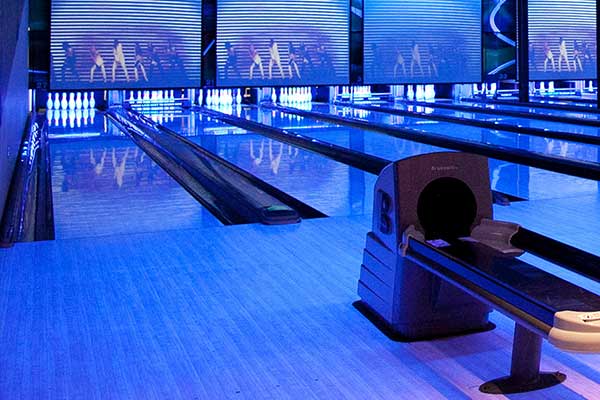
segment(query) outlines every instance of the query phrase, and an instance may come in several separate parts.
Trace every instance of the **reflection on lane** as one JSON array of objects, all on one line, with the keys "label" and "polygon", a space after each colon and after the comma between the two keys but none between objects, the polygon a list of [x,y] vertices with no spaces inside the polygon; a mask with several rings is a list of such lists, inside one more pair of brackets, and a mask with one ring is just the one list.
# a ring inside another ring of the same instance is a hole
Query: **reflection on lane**
[{"label": "reflection on lane", "polygon": [[402,110],[424,112],[430,114],[456,117],[490,122],[491,123],[497,122],[499,123],[530,128],[536,128],[567,132],[575,134],[600,135],[600,128],[590,126],[586,126],[556,122],[544,121],[538,119],[522,118],[500,115],[495,116],[490,114],[473,111],[472,112],[436,107],[433,105],[430,107],[417,106],[403,103],[397,103],[393,104],[386,104],[385,107],[391,107]]},{"label": "reflection on lane", "polygon": [[[447,151],[445,149],[401,139],[369,131],[344,127],[333,124],[271,110],[259,109],[255,107],[244,107],[240,112],[241,116],[268,125],[282,128],[357,151],[391,160],[399,160],[416,155],[439,151]],[[529,193],[526,179],[519,179],[518,176],[523,173],[523,167],[490,159],[492,186],[494,190],[520,197],[527,198]],[[323,106],[313,105],[317,110],[323,112]],[[362,118],[366,115],[361,113]]]},{"label": "reflection on lane", "polygon": [[372,211],[372,192],[376,176],[340,163],[315,153],[230,126],[197,113],[190,113],[177,116],[174,121],[163,125],[174,131],[183,134],[196,143],[263,180],[330,216],[369,215]]},{"label": "reflection on lane", "polygon": [[498,104],[462,102],[456,102],[456,104],[469,106],[477,109],[506,110],[545,115],[553,115],[561,117],[578,118],[583,119],[596,120],[600,121],[600,114],[585,112],[585,110],[580,111],[570,111],[541,108],[523,106],[519,105],[503,104]]},{"label": "reflection on lane", "polygon": [[[452,123],[422,120],[388,114],[384,112],[374,112],[359,110],[341,106],[319,105],[312,109],[321,112],[329,112],[352,117],[358,117],[378,123],[399,126],[406,126],[407,121],[410,127],[417,123],[419,129],[425,132],[459,139],[475,141],[487,144],[496,145],[525,150],[541,154],[557,156],[575,160],[598,162],[598,151],[597,146],[521,134],[462,125]],[[418,121],[425,122],[420,125]]]},{"label": "reflection on lane", "polygon": [[[267,124],[273,124],[295,132],[301,125],[316,127],[297,132],[370,154],[394,160],[428,152],[443,150],[435,147],[412,142],[369,131],[338,126],[334,124],[318,122],[309,118],[297,117],[290,118],[289,114],[252,107],[241,111],[242,116]],[[496,160],[490,159],[490,176],[493,189],[505,193],[524,198],[532,199],[551,198],[596,193],[598,189],[596,182],[531,168]],[[581,159],[597,160],[598,152],[594,146],[590,146],[513,134],[508,135],[484,129],[476,128],[480,141],[516,148],[535,149],[544,154],[571,156]],[[402,126],[417,127],[429,133],[448,132],[461,139],[461,131],[447,128],[456,124],[429,123],[416,125],[415,119],[323,104],[312,104],[312,110],[325,113],[329,112],[356,118],[368,119],[376,122]]]},{"label": "reflection on lane", "polygon": [[[216,226],[222,225],[206,210],[111,123],[99,115],[92,125],[82,125],[78,128],[50,126],[48,131],[54,138],[50,143],[52,170],[53,198],[56,238],[67,238],[125,234]],[[80,137],[89,137],[83,141]]]}]

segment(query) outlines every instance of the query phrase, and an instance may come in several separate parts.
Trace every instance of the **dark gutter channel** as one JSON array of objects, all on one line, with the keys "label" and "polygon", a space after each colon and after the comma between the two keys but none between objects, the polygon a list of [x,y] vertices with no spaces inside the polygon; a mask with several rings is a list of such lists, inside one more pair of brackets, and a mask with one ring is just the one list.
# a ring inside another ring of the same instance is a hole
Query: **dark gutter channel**
[{"label": "dark gutter channel", "polygon": [[179,141],[185,145],[191,147],[196,152],[217,162],[222,164],[249,181],[256,187],[281,201],[283,203],[288,205],[300,213],[301,217],[307,219],[328,217],[327,215],[266,182],[202,147],[196,143],[157,123],[145,116],[134,111],[128,111],[129,113],[136,114],[146,123],[154,128]]},{"label": "dark gutter channel", "polygon": [[139,114],[121,109],[115,108],[108,111],[107,115],[126,133],[171,176],[225,225],[254,223],[275,224],[296,223],[300,221],[300,216],[297,211],[256,187],[241,176],[218,161],[218,157],[210,158],[182,142],[176,137],[167,134],[153,124],[149,124],[147,119]]},{"label": "dark gutter channel", "polygon": [[2,218],[0,222],[0,247],[8,247],[18,242],[55,240],[52,195],[51,168],[50,155],[47,134],[46,116],[34,113],[29,117],[27,128],[24,133],[17,161],[11,182],[9,193]]}]

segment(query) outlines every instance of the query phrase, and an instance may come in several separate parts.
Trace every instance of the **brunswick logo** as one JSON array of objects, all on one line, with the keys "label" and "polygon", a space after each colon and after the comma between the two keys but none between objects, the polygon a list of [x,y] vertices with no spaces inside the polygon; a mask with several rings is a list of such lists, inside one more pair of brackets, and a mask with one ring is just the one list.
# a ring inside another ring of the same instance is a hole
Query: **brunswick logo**
[{"label": "brunswick logo", "polygon": [[459,168],[458,166],[452,165],[450,166],[433,166],[431,167],[431,171],[438,171],[436,172],[443,171],[451,171],[458,170]]}]

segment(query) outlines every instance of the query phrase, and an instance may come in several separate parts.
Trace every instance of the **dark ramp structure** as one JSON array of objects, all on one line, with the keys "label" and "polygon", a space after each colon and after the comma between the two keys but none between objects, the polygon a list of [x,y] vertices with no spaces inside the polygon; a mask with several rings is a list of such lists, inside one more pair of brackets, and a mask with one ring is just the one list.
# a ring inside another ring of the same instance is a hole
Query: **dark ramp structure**
[{"label": "dark ramp structure", "polygon": [[[600,270],[591,270],[590,265],[600,265],[598,257],[508,222],[494,221],[489,184],[488,162],[486,158],[468,153],[444,152],[418,156],[393,163],[381,172],[375,187],[373,226],[367,237],[358,289],[361,300],[355,306],[392,338],[404,340],[420,340],[489,329],[488,314],[494,308],[516,321],[511,375],[483,384],[479,390],[488,393],[516,393],[548,387],[564,381],[566,375],[559,373],[539,373],[542,338],[559,348],[575,352],[600,352],[600,296],[524,262],[517,257],[527,251],[596,280],[600,280]],[[557,246],[570,254],[569,258],[553,250]]]}]

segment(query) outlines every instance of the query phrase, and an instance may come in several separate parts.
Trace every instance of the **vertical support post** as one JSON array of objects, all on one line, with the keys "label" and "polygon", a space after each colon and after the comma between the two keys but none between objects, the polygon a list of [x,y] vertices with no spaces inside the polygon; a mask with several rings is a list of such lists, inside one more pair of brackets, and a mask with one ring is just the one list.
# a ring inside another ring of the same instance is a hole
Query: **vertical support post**
[{"label": "vertical support post", "polygon": [[561,383],[566,379],[565,375],[559,372],[540,372],[540,366],[542,343],[542,337],[516,322],[513,343],[511,367],[511,374],[505,377],[492,380],[483,384],[479,388],[481,392],[491,394],[504,394],[521,393],[550,387]]},{"label": "vertical support post", "polygon": [[517,323],[515,326],[513,345],[511,367],[511,377],[521,382],[534,382],[540,375],[539,367],[540,368],[541,353],[542,337]]},{"label": "vertical support post", "polygon": [[529,60],[528,45],[529,41],[528,28],[528,0],[517,0],[517,65],[518,77],[519,99],[520,102],[529,102]]}]

